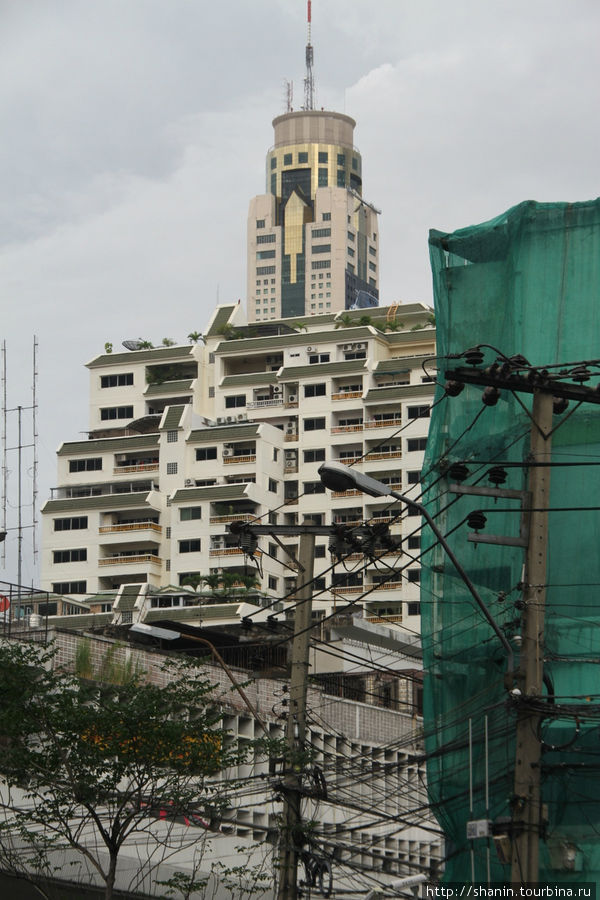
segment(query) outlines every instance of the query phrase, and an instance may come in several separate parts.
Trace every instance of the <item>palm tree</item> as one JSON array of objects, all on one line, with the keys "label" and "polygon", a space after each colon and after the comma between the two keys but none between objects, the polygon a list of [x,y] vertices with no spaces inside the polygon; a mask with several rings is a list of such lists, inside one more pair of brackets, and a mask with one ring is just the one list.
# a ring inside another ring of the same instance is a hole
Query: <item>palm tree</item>
[{"label": "palm tree", "polygon": [[162,340],[162,346],[169,347],[176,345],[174,340],[170,338],[164,337]]},{"label": "palm tree", "polygon": [[355,324],[354,320],[351,315],[347,311],[338,317],[335,325],[335,329],[346,327],[350,327]]},{"label": "palm tree", "polygon": [[138,349],[153,349],[154,347],[153,343],[147,340],[139,338],[138,341]]},{"label": "palm tree", "polygon": [[203,340],[203,336],[201,332],[197,331],[193,331],[187,335],[189,342],[196,344],[201,340]]}]

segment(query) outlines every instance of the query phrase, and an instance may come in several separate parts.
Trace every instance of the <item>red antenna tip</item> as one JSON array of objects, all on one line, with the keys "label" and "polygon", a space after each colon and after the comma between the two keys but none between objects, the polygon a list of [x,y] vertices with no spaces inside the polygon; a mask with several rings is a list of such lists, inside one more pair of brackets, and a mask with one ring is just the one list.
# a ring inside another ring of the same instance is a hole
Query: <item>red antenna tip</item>
[{"label": "red antenna tip", "polygon": [[307,0],[307,20],[309,24],[311,21],[311,0]]}]

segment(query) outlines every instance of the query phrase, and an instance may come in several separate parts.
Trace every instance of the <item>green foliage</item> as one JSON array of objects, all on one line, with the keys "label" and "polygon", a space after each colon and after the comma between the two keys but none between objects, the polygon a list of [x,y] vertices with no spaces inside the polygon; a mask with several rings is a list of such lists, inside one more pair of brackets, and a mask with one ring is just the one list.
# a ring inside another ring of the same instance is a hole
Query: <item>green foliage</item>
[{"label": "green foliage", "polygon": [[[1,831],[28,834],[27,859],[38,858],[41,873],[55,840],[86,857],[104,879],[106,899],[112,897],[117,858],[123,845],[145,829],[150,811],[167,808],[177,813],[206,804],[212,816],[222,805],[215,784],[206,780],[224,768],[243,762],[256,748],[239,746],[221,726],[221,711],[212,698],[212,687],[190,660],[167,661],[161,686],[141,680],[107,654],[100,681],[90,681],[91,655],[85,645],[76,655],[75,668],[86,675],[85,680],[57,669],[55,652],[30,644],[11,642],[0,646],[0,711],[2,816],[0,820],[0,867],[6,855]],[[24,792],[28,803],[12,805],[5,800],[10,790]],[[96,852],[108,854],[110,865],[105,866]]]},{"label": "green foliage", "polygon": [[229,323],[226,323],[218,329],[217,333],[223,336],[227,340],[232,340],[239,339],[244,336],[242,332]]},{"label": "green foliage", "polygon": [[194,362],[184,362],[159,365],[150,365],[146,367],[146,381],[150,384],[161,384],[169,381],[173,381],[189,379],[197,377],[197,364]]},{"label": "green foliage", "polygon": [[174,346],[176,342],[172,339],[167,337],[164,337],[161,342],[161,345],[165,347],[169,347]]},{"label": "green foliage", "polygon": [[202,340],[203,340],[203,336],[201,332],[197,331],[191,331],[187,336],[189,342],[195,344]]},{"label": "green foliage", "polygon": [[335,329],[343,328],[347,327],[351,327],[355,325],[355,321],[350,314],[346,312],[341,314],[336,320]]},{"label": "green foliage", "polygon": [[105,354],[109,354],[113,352],[113,344],[110,342],[106,342],[104,346]]},{"label": "green foliage", "polygon": [[140,338],[138,338],[138,342],[139,346],[138,349],[153,349],[154,347],[153,343],[148,340]]}]

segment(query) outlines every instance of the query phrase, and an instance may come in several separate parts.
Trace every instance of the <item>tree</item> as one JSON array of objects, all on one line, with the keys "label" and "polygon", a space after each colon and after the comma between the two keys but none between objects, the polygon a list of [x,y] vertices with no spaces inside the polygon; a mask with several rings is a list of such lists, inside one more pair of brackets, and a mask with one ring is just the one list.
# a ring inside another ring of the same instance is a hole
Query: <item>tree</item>
[{"label": "tree", "polygon": [[336,320],[335,329],[347,327],[351,327],[356,324],[353,318],[348,312],[345,312],[338,316]]},{"label": "tree", "polygon": [[145,339],[139,338],[138,341],[138,349],[153,349],[154,347],[153,343],[150,341]]},{"label": "tree", "polygon": [[170,347],[175,345],[175,341],[171,338],[167,337],[164,337],[161,342],[162,346],[166,347]]},{"label": "tree", "polygon": [[10,641],[0,647],[0,741],[1,808],[5,817],[0,822],[0,866],[13,870],[17,853],[26,872],[49,876],[53,868],[53,854],[66,849],[99,873],[107,900],[113,896],[119,853],[128,842],[137,844],[146,836],[150,861],[139,875],[137,886],[164,857],[166,850],[181,849],[181,830],[163,828],[159,839],[155,837],[156,818],[195,823],[194,844],[219,814],[221,799],[211,776],[243,760],[249,750],[242,751],[221,726],[221,712],[211,697],[212,687],[202,673],[188,661],[169,661],[165,682],[161,687],[125,672],[122,683],[83,679],[57,669],[55,651]]},{"label": "tree", "polygon": [[197,344],[201,340],[203,340],[203,336],[201,332],[197,331],[191,331],[187,336],[189,342]]}]

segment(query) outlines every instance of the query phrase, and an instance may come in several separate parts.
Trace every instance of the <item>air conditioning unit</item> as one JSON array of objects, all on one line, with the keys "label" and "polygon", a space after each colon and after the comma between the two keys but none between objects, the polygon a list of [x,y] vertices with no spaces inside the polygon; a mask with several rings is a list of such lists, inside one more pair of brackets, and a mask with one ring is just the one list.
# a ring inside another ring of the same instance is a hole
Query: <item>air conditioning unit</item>
[{"label": "air conditioning unit", "polygon": [[365,342],[359,342],[354,345],[357,350],[365,350],[367,347],[367,343]]},{"label": "air conditioning unit", "polygon": [[232,447],[224,447],[222,452],[222,456],[226,458],[229,457],[233,457],[234,455],[234,451]]},{"label": "air conditioning unit", "polygon": [[353,349],[354,345],[352,344],[346,344],[342,345],[342,350],[345,351],[350,351]]},{"label": "air conditioning unit", "polygon": [[279,385],[275,385],[272,387],[272,391],[273,395],[276,395],[281,394],[283,388]]},{"label": "air conditioning unit", "polygon": [[289,458],[285,460],[285,468],[288,469],[296,468],[297,464],[297,463],[296,459]]},{"label": "air conditioning unit", "polygon": [[287,459],[291,459],[295,461],[296,461],[297,455],[296,451],[294,450],[286,450],[285,453],[285,458]]},{"label": "air conditioning unit", "polygon": [[120,454],[116,454],[115,457],[115,461],[118,463],[125,463],[127,460],[127,455],[122,453]]},{"label": "air conditioning unit", "polygon": [[226,417],[220,416],[221,417],[217,417],[217,425],[222,426],[220,425],[224,425],[228,422],[227,421]]},{"label": "air conditioning unit", "polygon": [[288,401],[286,402],[292,403],[296,403],[298,400],[298,396],[294,394],[290,394],[289,396],[288,394]]},{"label": "air conditioning unit", "polygon": [[225,545],[225,542],[224,537],[215,537],[213,540],[212,549],[223,549]]},{"label": "air conditioning unit", "polygon": [[190,478],[186,478],[184,483],[185,487],[194,487],[195,485],[195,480]]},{"label": "air conditioning unit", "polygon": [[248,417],[245,413],[239,413],[236,417],[236,421],[238,422],[242,422],[247,421]]},{"label": "air conditioning unit", "polygon": [[296,428],[294,424],[293,423],[289,423],[286,425],[286,429],[285,433],[288,434],[295,434],[296,432]]},{"label": "air conditioning unit", "polygon": [[236,416],[230,415],[226,417],[226,423],[229,424],[234,424],[236,421]]}]

